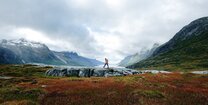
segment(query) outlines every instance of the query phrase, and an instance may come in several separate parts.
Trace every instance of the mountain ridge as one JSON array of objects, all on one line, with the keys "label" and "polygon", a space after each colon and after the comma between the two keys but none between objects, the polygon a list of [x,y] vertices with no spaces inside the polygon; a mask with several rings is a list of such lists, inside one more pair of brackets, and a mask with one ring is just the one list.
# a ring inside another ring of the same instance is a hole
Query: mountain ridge
[{"label": "mountain ridge", "polygon": [[[76,53],[67,51],[59,52],[50,50],[45,44],[37,42],[29,41],[22,38],[21,39],[15,40],[6,40],[4,39],[0,41],[0,54],[1,52],[0,59],[1,57],[0,62],[2,64],[8,63],[8,64],[12,63],[16,64],[33,63],[39,63],[57,65],[62,65],[81,66],[97,66],[97,65],[102,63],[102,62],[84,57],[80,56]],[[72,56],[76,57],[78,60],[75,61],[69,57]],[[69,56],[60,56],[67,53]],[[83,60],[85,61],[80,61]]]},{"label": "mountain ridge", "polygon": [[151,57],[145,60],[143,60],[135,64],[128,66],[128,68],[147,69],[154,69],[181,70],[190,70],[207,69],[208,67],[208,39],[208,17],[204,17],[193,21],[189,24],[183,27],[180,31],[176,33],[174,37],[167,42],[156,49]]}]

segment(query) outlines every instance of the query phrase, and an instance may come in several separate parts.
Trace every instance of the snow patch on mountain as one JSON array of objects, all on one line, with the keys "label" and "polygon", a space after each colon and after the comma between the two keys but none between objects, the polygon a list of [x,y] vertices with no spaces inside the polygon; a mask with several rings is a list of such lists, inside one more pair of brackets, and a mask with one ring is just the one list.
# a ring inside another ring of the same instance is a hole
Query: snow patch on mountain
[{"label": "snow patch on mountain", "polygon": [[36,48],[40,48],[45,47],[45,45],[38,42],[28,41],[22,38],[21,39],[13,40],[6,40],[4,39],[0,41],[1,43],[0,44],[3,46],[26,46]]}]

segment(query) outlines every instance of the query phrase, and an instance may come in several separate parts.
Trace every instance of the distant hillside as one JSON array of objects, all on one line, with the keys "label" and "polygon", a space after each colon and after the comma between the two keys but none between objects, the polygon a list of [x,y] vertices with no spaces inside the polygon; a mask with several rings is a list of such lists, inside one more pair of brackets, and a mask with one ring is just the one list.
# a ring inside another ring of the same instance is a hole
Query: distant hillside
[{"label": "distant hillside", "polygon": [[52,51],[44,44],[38,42],[34,42],[28,41],[24,39],[20,39],[16,40],[1,40],[0,43],[0,64],[15,64],[34,63],[39,63],[57,65],[63,65],[82,66],[96,66],[100,64],[102,64],[102,62],[95,60],[83,57],[78,55],[78,54],[71,52],[56,52]]},{"label": "distant hillside", "polygon": [[68,64],[78,66],[95,66],[103,64],[103,63],[95,59],[91,59],[80,56],[75,52],[57,52],[53,51],[53,52],[56,56],[58,58],[63,62],[66,64]]},{"label": "distant hillside", "polygon": [[208,69],[208,17],[203,17],[192,22],[188,25],[181,29],[171,40],[157,48],[153,53],[153,55],[149,58],[127,67],[131,68],[148,69],[146,68],[157,69],[178,70],[185,70],[204,69]]},{"label": "distant hillside", "polygon": [[159,45],[158,43],[155,43],[152,47],[151,49],[143,49],[139,52],[133,55],[130,55],[124,58],[119,64],[119,66],[125,66],[123,67],[129,66],[138,62],[142,60],[146,59],[152,55],[155,50]]}]

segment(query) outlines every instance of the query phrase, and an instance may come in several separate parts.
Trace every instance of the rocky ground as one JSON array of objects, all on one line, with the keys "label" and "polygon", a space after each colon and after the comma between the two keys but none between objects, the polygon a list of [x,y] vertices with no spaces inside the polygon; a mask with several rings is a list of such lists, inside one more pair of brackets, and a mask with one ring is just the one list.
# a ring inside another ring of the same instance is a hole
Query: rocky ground
[{"label": "rocky ground", "polygon": [[[104,69],[106,68],[92,67],[55,67],[51,69],[46,71],[45,75],[48,76],[65,77],[108,77],[119,76],[123,76],[139,74],[151,73],[155,74],[160,73],[172,73],[168,71],[158,70],[136,70],[124,68],[115,68],[117,67],[112,68]],[[192,71],[189,73],[198,74],[208,74],[208,70],[204,70],[206,71]],[[182,73],[186,73],[184,72],[179,72]]]},{"label": "rocky ground", "polygon": [[139,74],[150,73],[171,73],[167,71],[150,70],[136,70],[124,68],[109,68],[105,69],[107,68],[90,67],[70,67],[66,68],[62,67],[56,67],[51,69],[47,71],[46,71],[45,75],[50,76],[54,76],[65,77],[63,76],[70,77],[106,77],[119,76],[123,76]]}]

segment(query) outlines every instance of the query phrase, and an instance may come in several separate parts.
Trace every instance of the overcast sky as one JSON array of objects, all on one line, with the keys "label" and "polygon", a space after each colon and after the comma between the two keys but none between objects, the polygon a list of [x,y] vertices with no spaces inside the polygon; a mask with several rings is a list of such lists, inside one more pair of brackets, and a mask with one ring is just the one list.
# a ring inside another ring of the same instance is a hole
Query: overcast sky
[{"label": "overcast sky", "polygon": [[203,17],[208,15],[208,0],[0,0],[0,39],[11,39],[24,38],[29,40],[42,42],[49,46],[50,49],[58,51],[76,51],[80,55],[101,60],[102,60],[106,57],[110,59],[110,63],[117,63],[126,56],[137,52],[142,48],[146,47],[149,48],[155,43],[163,44],[173,37],[175,33],[179,31],[181,28],[197,18]]}]

